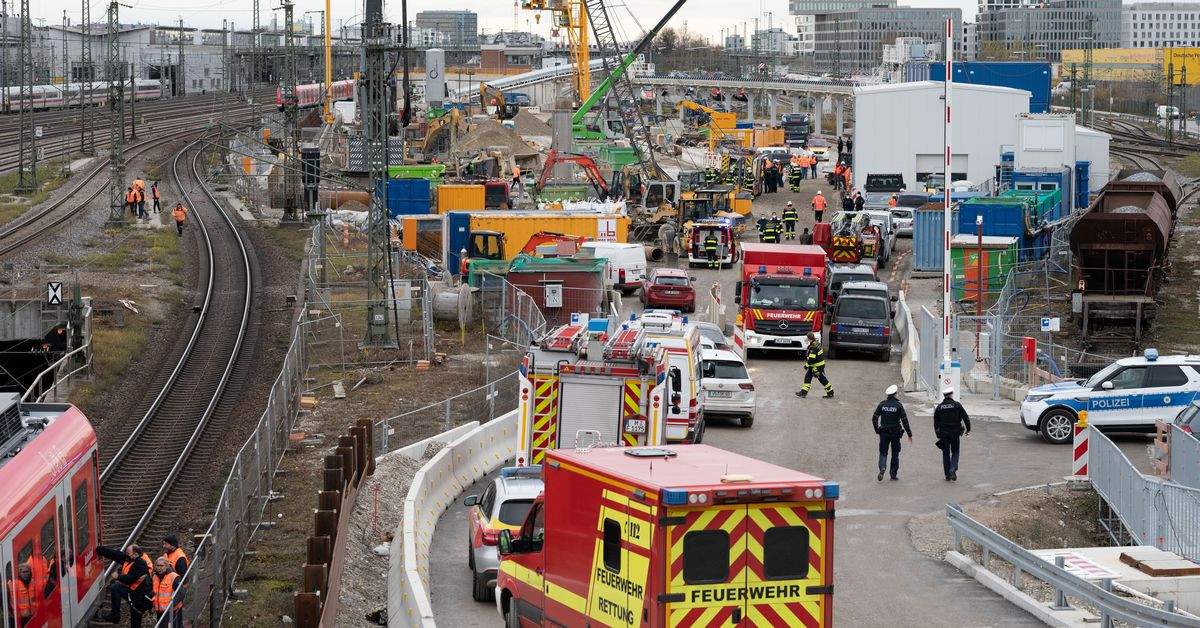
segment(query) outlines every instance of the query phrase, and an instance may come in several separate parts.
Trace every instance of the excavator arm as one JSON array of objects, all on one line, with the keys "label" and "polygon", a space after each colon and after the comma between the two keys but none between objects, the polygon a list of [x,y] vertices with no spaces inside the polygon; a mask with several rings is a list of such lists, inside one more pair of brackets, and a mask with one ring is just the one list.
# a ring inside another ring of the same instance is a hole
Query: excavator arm
[{"label": "excavator arm", "polygon": [[552,150],[546,161],[541,174],[535,187],[536,192],[541,193],[547,182],[551,179],[555,166],[564,163],[573,163],[581,167],[596,190],[602,200],[607,200],[610,196],[607,184],[595,163],[588,155],[569,153],[562,153]]},{"label": "excavator arm", "polygon": [[575,248],[578,249],[579,245],[589,240],[589,238],[555,232],[545,231],[541,231],[532,235],[528,241],[520,252],[531,255],[535,254],[539,246],[550,244],[557,244],[567,242],[575,244]]},{"label": "excavator arm", "polygon": [[496,106],[496,116],[498,120],[504,120],[513,118],[519,111],[519,107],[515,104],[511,103],[507,103],[502,91],[497,88],[487,84],[486,82],[480,82],[480,105],[485,111],[488,106]]}]

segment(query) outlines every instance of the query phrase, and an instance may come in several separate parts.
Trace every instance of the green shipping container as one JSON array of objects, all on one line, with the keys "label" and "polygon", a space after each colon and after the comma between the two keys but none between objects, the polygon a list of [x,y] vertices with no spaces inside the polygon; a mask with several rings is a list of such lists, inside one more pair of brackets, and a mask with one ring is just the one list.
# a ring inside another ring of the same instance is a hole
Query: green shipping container
[{"label": "green shipping container", "polygon": [[421,178],[430,180],[435,185],[439,184],[444,175],[446,164],[418,164],[416,165],[392,165],[388,167],[389,178]]},{"label": "green shipping container", "polygon": [[601,172],[606,175],[615,172],[621,171],[624,166],[637,162],[636,153],[632,147],[617,146],[609,145],[599,146],[597,164]]},{"label": "green shipping container", "polygon": [[591,184],[555,184],[551,183],[544,187],[537,200],[550,202],[559,201],[582,201],[587,200],[590,194],[594,194]]},{"label": "green shipping container", "polygon": [[1009,190],[1000,195],[1003,197],[1021,197],[1033,203],[1031,210],[1036,218],[1035,222],[1049,222],[1058,219],[1061,213],[1062,191],[1058,190],[1035,191],[1031,190]]},{"label": "green shipping container", "polygon": [[[980,251],[978,235],[958,234],[951,241],[951,256],[954,298],[964,304],[973,304],[978,300],[980,286],[979,279],[979,268],[983,268],[983,303],[985,308],[994,302],[1003,286],[1009,273],[1018,261],[1018,239],[1013,237],[982,236],[982,265],[978,262]],[[973,313],[973,308],[968,305],[967,309]]]}]

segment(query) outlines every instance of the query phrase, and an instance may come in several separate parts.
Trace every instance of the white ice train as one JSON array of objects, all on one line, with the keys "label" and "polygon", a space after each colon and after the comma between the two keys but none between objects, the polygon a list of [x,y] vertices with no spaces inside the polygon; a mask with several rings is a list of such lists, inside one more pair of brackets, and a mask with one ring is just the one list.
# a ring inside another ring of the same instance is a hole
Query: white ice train
[{"label": "white ice train", "polygon": [[[0,91],[4,96],[1,106],[3,113],[15,113],[26,107],[35,111],[74,108],[84,106],[103,106],[109,103],[109,83],[102,81],[90,83],[71,83],[60,85],[33,85],[30,98],[23,97],[20,87],[10,87]],[[161,99],[163,94],[162,83],[157,80],[138,79],[131,86],[128,82],[124,86],[124,99],[127,103],[131,97],[139,101]]]}]

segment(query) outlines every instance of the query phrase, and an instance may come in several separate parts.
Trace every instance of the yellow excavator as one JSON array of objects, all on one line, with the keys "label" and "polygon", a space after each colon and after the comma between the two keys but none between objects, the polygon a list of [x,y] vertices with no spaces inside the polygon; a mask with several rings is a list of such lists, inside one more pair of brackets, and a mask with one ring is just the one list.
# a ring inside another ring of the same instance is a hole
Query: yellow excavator
[{"label": "yellow excavator", "polygon": [[506,120],[511,119],[516,116],[519,111],[519,106],[514,103],[507,103],[502,91],[484,82],[480,82],[480,104],[485,112],[491,107],[495,107],[495,116],[497,120]]},{"label": "yellow excavator", "polygon": [[[451,108],[441,116],[429,121],[425,135],[421,145],[421,151],[427,159],[437,153],[444,152],[453,148],[457,141],[458,127],[466,118],[459,108]],[[441,137],[448,133],[448,144],[440,145]]]}]

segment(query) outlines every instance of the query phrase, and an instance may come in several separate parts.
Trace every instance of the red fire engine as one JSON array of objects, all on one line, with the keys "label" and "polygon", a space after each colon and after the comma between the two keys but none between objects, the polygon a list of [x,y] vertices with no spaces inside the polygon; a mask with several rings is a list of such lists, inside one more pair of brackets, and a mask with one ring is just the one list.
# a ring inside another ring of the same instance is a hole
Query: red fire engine
[{"label": "red fire engine", "polygon": [[825,289],[826,255],[820,246],[746,243],[742,246],[743,253],[736,302],[739,306],[737,338],[746,354],[752,349],[795,350],[808,347],[807,333],[811,331],[820,337],[822,331]]},{"label": "red fire engine", "polygon": [[523,445],[515,460],[518,466],[541,464],[547,450],[576,446],[578,438],[585,432],[594,441],[632,446],[663,443],[666,436],[665,411],[668,381],[674,371],[670,369],[666,349],[647,340],[647,333],[640,328],[623,327],[609,335],[605,326],[590,331],[586,325],[565,325],[554,330],[530,347],[519,369],[520,391],[518,442]]},{"label": "red fire engine", "polygon": [[548,451],[543,469],[544,487],[518,533],[500,532],[500,562],[495,603],[507,626],[832,626],[834,504],[839,484],[705,445],[652,447],[563,450]]},{"label": "red fire engine", "polygon": [[710,234],[714,235],[718,242],[718,250],[717,255],[722,267],[732,267],[740,258],[740,250],[735,235],[734,229],[727,220],[720,218],[696,220],[686,231],[687,258],[689,266],[705,265],[709,262],[705,248],[705,241]]}]

